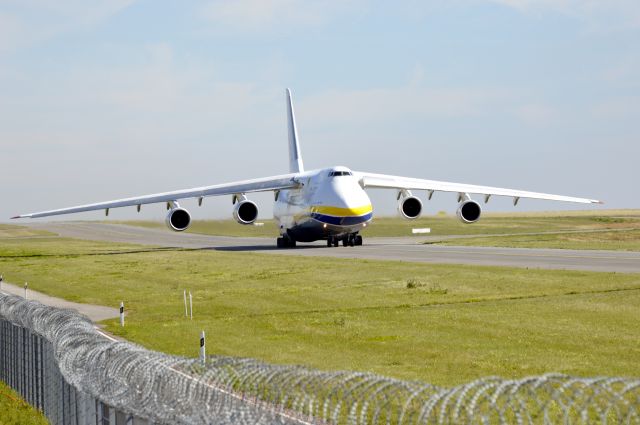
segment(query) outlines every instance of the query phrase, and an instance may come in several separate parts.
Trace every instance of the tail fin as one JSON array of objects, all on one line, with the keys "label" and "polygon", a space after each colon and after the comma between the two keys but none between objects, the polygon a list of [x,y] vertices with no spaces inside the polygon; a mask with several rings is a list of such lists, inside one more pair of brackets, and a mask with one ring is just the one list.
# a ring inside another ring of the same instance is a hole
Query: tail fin
[{"label": "tail fin", "polygon": [[289,156],[290,172],[303,172],[304,168],[302,158],[298,141],[298,137],[296,124],[294,111],[292,103],[292,99],[290,90],[286,88],[287,106],[287,118],[288,130],[289,152]]}]

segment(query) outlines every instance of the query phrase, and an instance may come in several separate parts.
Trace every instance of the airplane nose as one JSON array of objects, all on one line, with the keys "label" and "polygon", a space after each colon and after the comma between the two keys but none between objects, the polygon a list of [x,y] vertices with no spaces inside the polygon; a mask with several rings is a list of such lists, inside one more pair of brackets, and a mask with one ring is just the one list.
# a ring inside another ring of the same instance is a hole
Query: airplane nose
[{"label": "airplane nose", "polygon": [[336,207],[354,211],[371,206],[371,201],[366,193],[354,179],[345,179],[338,184],[334,185],[334,201]]},{"label": "airplane nose", "polygon": [[324,192],[324,195],[320,204],[312,207],[312,217],[322,222],[344,226],[356,226],[371,220],[372,214],[372,207],[371,202],[366,193],[355,180],[350,181],[345,177],[340,183],[332,184],[330,189]]}]

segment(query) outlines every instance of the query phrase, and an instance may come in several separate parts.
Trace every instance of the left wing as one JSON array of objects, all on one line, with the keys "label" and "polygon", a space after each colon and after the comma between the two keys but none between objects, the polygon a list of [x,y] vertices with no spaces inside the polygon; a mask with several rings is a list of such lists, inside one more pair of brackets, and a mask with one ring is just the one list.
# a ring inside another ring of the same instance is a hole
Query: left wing
[{"label": "left wing", "polygon": [[419,179],[387,175],[362,172],[353,172],[358,178],[362,187],[379,188],[387,188],[411,190],[425,190],[429,191],[429,199],[435,191],[452,192],[462,194],[469,193],[480,194],[485,196],[486,203],[491,195],[512,197],[515,205],[520,198],[525,198],[549,200],[591,204],[602,204],[603,202],[597,200],[541,193],[485,186]]},{"label": "left wing", "polygon": [[11,218],[34,218],[68,214],[89,211],[116,208],[128,206],[176,201],[180,199],[195,198],[202,198],[210,196],[237,194],[253,192],[277,190],[298,187],[300,186],[296,179],[296,174],[282,175],[257,179],[233,182],[224,184],[188,189],[129,198],[98,203],[84,205],[61,209],[19,215]]}]

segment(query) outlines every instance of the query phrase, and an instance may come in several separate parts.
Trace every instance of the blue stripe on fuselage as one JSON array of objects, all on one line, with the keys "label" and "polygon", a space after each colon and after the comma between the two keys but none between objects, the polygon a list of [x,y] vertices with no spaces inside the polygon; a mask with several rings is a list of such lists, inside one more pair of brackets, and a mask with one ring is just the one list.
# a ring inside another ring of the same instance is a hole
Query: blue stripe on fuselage
[{"label": "blue stripe on fuselage", "polygon": [[361,216],[353,216],[343,217],[326,215],[318,213],[311,213],[312,218],[321,222],[334,225],[338,225],[347,226],[360,224],[371,220],[373,214],[369,213]]}]

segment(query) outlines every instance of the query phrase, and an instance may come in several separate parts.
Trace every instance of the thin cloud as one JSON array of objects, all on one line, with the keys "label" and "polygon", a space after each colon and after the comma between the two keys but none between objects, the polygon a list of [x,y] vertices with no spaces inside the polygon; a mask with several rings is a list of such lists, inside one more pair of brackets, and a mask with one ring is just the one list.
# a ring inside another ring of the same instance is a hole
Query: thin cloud
[{"label": "thin cloud", "polygon": [[360,4],[360,0],[332,0],[328,1],[314,0],[305,1],[301,0],[237,0],[233,1],[215,0],[207,3],[199,9],[199,16],[211,25],[210,29],[215,32],[257,34],[268,32],[286,33],[294,29],[324,26],[331,18],[352,11],[357,10],[356,6]]},{"label": "thin cloud", "polygon": [[55,1],[33,0],[10,0],[0,4],[0,52],[9,52],[43,42],[64,33],[88,29],[107,19],[133,4],[135,0],[98,0],[89,2],[78,0],[61,0]]},{"label": "thin cloud", "polygon": [[640,28],[640,2],[636,0],[609,0],[605,1],[599,0],[488,0],[518,10],[524,13],[532,13],[536,14],[555,13],[561,14],[584,22],[592,28],[608,30],[623,30]]},{"label": "thin cloud", "polygon": [[375,88],[363,90],[331,90],[306,99],[304,105],[306,112],[320,122],[349,124],[356,123],[363,125],[376,123],[386,120],[426,119],[424,118],[442,119],[481,116],[498,108],[502,109],[513,101],[513,94],[503,89],[473,88],[440,88],[422,87],[412,82],[405,86],[390,88]]},{"label": "thin cloud", "polygon": [[541,127],[545,127],[553,123],[556,123],[562,117],[562,112],[553,107],[553,105],[541,103],[530,103],[521,106],[515,109],[514,114],[525,123],[531,126]]}]

